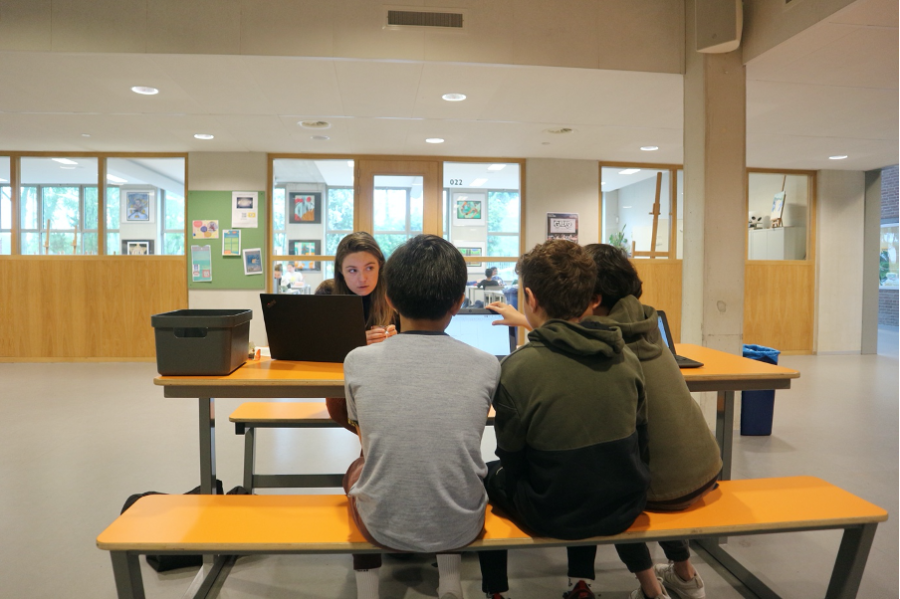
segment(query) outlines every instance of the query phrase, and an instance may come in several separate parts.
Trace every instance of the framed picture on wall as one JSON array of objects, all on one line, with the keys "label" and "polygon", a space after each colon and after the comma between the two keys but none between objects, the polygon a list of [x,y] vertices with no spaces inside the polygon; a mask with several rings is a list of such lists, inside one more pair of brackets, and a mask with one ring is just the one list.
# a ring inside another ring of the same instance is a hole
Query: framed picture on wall
[{"label": "framed picture on wall", "polygon": [[245,275],[253,275],[262,274],[263,271],[261,249],[259,248],[253,248],[251,249],[245,249],[242,251]]},{"label": "framed picture on wall", "polygon": [[[289,240],[288,245],[289,255],[304,256],[313,256],[320,255],[321,249],[321,240]],[[321,263],[317,261],[305,261],[301,262],[295,262],[295,267],[300,270],[317,271],[321,271]]]},{"label": "framed picture on wall", "polygon": [[122,204],[121,219],[121,223],[151,223],[155,222],[155,189],[149,189],[143,190],[128,189],[124,190],[124,200]]},{"label": "framed picture on wall", "polygon": [[288,192],[289,223],[296,224],[320,224],[322,221],[322,192]]},{"label": "framed picture on wall", "polygon": [[154,255],[154,240],[121,240],[121,251],[122,255]]},{"label": "framed picture on wall", "polygon": [[[455,243],[456,247],[465,258],[485,257],[486,253],[485,246],[486,244],[482,242],[476,242],[460,241]],[[467,268],[471,271],[478,271],[484,268],[484,263],[482,262],[467,261]]]},{"label": "framed picture on wall", "polygon": [[486,192],[452,192],[451,198],[452,222],[453,226],[485,226],[487,222],[486,217]]},{"label": "framed picture on wall", "polygon": [[782,222],[785,199],[785,192],[783,191],[774,194],[771,216],[772,225],[773,227],[782,226]]}]

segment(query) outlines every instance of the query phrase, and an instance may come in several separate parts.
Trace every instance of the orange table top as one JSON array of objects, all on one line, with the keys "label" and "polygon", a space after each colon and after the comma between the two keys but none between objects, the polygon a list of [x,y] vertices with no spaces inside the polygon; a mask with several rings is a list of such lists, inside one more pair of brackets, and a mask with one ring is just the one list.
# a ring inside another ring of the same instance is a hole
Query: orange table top
[{"label": "orange table top", "polygon": [[[308,424],[331,420],[325,403],[319,402],[245,402],[238,406],[229,416],[229,421],[251,424],[263,422],[270,425],[285,424]],[[494,407],[490,407],[488,414],[488,422],[495,417]]]},{"label": "orange table top", "polygon": [[[99,535],[96,545],[104,550],[237,552],[304,552],[373,550],[350,520],[346,506],[346,497],[341,495],[260,495],[256,496],[158,495],[142,498]],[[831,528],[886,521],[887,511],[815,477],[800,476],[783,478],[725,481],[689,509],[681,512],[643,513],[626,532],[615,537],[616,542],[660,537],[681,538],[699,534],[719,535]],[[483,534],[472,546],[525,546],[539,543],[565,545],[573,542],[535,539],[488,508]]]},{"label": "orange table top", "polygon": [[[217,376],[160,376],[153,379],[156,385],[168,387],[302,387],[343,386],[343,364],[335,363],[282,361],[264,357],[258,360],[249,360],[229,375]],[[739,389],[733,383],[752,381],[780,381],[782,388],[789,386],[789,380],[801,376],[798,371],[743,358],[732,354],[691,344],[676,344],[678,354],[704,362],[704,367],[681,370],[689,386],[705,386],[691,390],[709,390],[704,387],[720,385],[723,389]]]}]

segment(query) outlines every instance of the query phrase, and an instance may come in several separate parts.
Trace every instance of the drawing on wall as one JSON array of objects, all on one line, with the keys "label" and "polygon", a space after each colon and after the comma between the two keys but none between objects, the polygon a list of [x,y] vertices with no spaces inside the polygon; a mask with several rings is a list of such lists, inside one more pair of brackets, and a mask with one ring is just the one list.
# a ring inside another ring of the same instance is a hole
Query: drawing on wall
[{"label": "drawing on wall", "polygon": [[[289,240],[288,245],[289,255],[304,256],[315,256],[320,254],[321,240]],[[296,268],[300,270],[315,271],[319,271],[321,268],[320,262],[316,261],[301,261],[295,263]]]},{"label": "drawing on wall", "polygon": [[774,196],[771,215],[772,227],[782,226],[782,221],[785,199],[785,192],[782,191],[775,194]]},{"label": "drawing on wall", "polygon": [[452,224],[455,226],[484,226],[486,222],[485,216],[486,196],[485,192],[452,192],[452,209],[453,213]]},{"label": "drawing on wall", "polygon": [[288,204],[290,215],[289,222],[293,224],[317,224],[321,223],[321,214],[322,192],[289,192],[288,197]]},{"label": "drawing on wall", "polygon": [[[459,241],[455,244],[462,255],[466,258],[480,258],[486,255],[484,243],[478,242]],[[467,261],[466,265],[468,269],[477,271],[485,267],[483,262]]]},{"label": "drawing on wall", "polygon": [[153,255],[154,251],[154,240],[121,240],[122,247],[121,251],[122,255]]},{"label": "drawing on wall", "polygon": [[192,238],[219,238],[219,228],[217,220],[194,220],[192,223]]},{"label": "drawing on wall", "polygon": [[222,231],[223,240],[222,245],[222,256],[241,256],[241,246],[240,229],[226,229]]},{"label": "drawing on wall", "polygon": [[125,190],[125,196],[124,209],[122,212],[122,222],[127,223],[154,223],[154,218],[153,202],[154,196],[154,192],[150,190]]}]

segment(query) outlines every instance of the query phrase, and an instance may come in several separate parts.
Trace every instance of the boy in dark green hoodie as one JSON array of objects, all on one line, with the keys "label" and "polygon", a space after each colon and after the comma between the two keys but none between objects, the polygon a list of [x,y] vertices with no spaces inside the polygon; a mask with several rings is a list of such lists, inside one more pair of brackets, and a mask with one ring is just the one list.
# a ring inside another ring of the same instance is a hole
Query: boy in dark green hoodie
[{"label": "boy in dark green hoodie", "polygon": [[[525,295],[525,315],[534,330],[529,335],[529,343],[505,359],[494,400],[498,462],[490,463],[485,483],[491,503],[537,535],[572,540],[619,533],[629,527],[645,506],[650,474],[640,454],[646,438],[646,415],[642,372],[639,360],[625,345],[620,330],[585,316],[593,309],[592,298],[597,273],[593,261],[578,244],[562,240],[549,240],[522,256],[516,266]],[[488,597],[501,597],[508,589],[505,551],[480,552],[484,590]],[[586,581],[594,577],[592,548],[569,548],[569,578],[577,580],[569,597],[593,596]]]}]

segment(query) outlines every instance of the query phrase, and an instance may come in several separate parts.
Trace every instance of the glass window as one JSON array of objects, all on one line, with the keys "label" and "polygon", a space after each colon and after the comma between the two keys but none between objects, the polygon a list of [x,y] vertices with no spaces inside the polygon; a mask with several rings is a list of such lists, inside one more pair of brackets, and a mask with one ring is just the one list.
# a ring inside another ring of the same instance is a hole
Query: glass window
[{"label": "glass window", "polygon": [[[502,258],[517,258],[520,254],[520,224],[521,218],[520,169],[517,163],[445,162],[443,166],[443,236],[459,247],[467,257],[488,256]],[[484,275],[483,268],[471,266],[479,262],[470,259],[470,277],[476,277],[479,270]]]},{"label": "glass window", "polygon": [[21,254],[60,255],[96,254],[98,221],[97,182],[98,162],[96,158],[52,158],[22,157],[21,162]]},{"label": "glass window", "polygon": [[12,207],[10,179],[10,157],[0,157],[0,255],[10,255],[12,252]]},{"label": "glass window", "polygon": [[[629,168],[621,167],[605,167],[601,168],[602,215],[603,231],[601,237],[605,243],[621,247],[630,256],[638,258],[650,258],[654,253],[656,258],[667,258],[669,254],[669,240],[671,228],[670,190],[672,172],[667,169]],[[654,222],[654,207],[658,202],[658,211]]]},{"label": "glass window", "polygon": [[748,176],[748,259],[753,260],[806,260],[809,178],[805,175],[751,172]]},{"label": "glass window", "polygon": [[298,294],[314,294],[323,280],[333,279],[334,267],[334,262],[318,260],[309,261],[275,260],[273,264],[273,293]]},{"label": "glass window", "polygon": [[880,289],[896,289],[900,288],[900,280],[898,280],[898,251],[900,251],[900,226],[895,223],[893,224],[883,224],[881,227],[881,239],[880,246],[879,267]]},{"label": "glass window", "polygon": [[106,212],[107,236],[106,254],[124,254],[148,251],[152,254],[184,255],[185,233],[184,213],[185,209],[185,159],[180,157],[166,158],[111,158],[107,159],[107,208]]},{"label": "glass window", "polygon": [[[273,256],[284,258],[292,255],[333,256],[340,240],[353,231],[354,215],[354,195],[353,190],[354,160],[325,160],[275,159],[273,163],[274,187],[272,195]],[[305,280],[311,281],[313,291],[321,280],[333,277],[333,262],[320,260],[307,262],[298,261],[298,269],[302,271]],[[306,268],[314,264],[320,265],[319,271]]]},{"label": "glass window", "polygon": [[375,175],[374,180],[373,217],[373,234],[386,258],[398,247],[411,237],[422,233],[423,193],[423,177],[419,176]]}]

